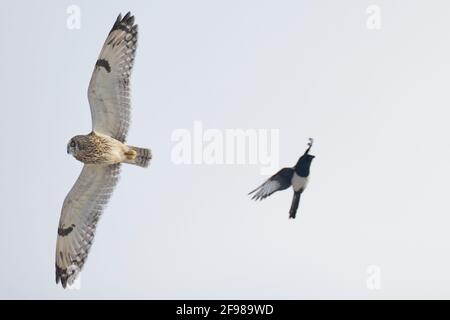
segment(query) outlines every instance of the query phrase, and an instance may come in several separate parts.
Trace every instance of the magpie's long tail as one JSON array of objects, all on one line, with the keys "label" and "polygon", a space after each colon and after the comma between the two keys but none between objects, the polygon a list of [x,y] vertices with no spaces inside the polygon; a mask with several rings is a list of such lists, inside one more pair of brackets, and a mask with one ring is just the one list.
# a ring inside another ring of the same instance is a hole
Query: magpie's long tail
[{"label": "magpie's long tail", "polygon": [[290,210],[290,214],[289,218],[295,219],[296,215],[300,200],[301,194],[301,192],[294,192],[294,194]]}]

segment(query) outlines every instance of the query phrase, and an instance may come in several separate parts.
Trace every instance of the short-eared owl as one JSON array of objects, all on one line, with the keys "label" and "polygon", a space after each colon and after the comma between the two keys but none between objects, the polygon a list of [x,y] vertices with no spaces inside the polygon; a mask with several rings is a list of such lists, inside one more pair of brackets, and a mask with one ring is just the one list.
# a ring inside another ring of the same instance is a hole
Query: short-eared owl
[{"label": "short-eared owl", "polygon": [[151,158],[150,150],[126,145],[125,140],[129,126],[130,112],[129,81],[136,50],[138,29],[134,22],[134,17],[127,13],[123,18],[119,15],[107,37],[95,66],[88,90],[88,97],[91,111],[93,128],[91,133],[72,137],[67,146],[67,152],[84,164],[81,174],[67,196],[63,204],[58,230],[56,250],[56,283],[61,282],[64,288],[73,282],[85,262],[94,237],[96,226],[104,207],[109,199],[118,179],[121,163],[127,163],[147,167]]}]

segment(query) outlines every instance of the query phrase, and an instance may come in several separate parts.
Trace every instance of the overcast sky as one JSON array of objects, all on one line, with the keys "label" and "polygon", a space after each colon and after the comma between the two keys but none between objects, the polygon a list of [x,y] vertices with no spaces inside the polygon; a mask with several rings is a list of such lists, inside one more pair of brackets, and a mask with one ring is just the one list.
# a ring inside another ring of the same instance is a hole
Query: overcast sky
[{"label": "overcast sky", "polygon": [[[209,0],[135,1],[43,1],[4,0],[0,12],[0,56],[2,95],[0,178],[0,298],[148,298],[152,299],[241,298],[450,298],[450,207],[448,189],[450,178],[449,125],[450,3],[439,1],[316,1]],[[55,284],[54,257],[58,222],[62,203],[83,165],[66,154],[66,144],[72,136],[92,130],[86,88],[103,42],[118,13],[134,13],[140,30],[136,62],[132,79],[132,123],[128,143],[151,148],[155,157],[148,169],[126,166],[110,203],[100,221],[92,250],[82,273],[80,290],[65,290]],[[171,138],[177,128],[194,132],[194,121],[200,121],[205,129],[279,130],[278,167],[293,166],[305,149],[308,137],[315,137],[310,185],[303,195],[297,219],[288,220],[292,191],[279,192],[261,202],[252,202],[246,194],[265,179],[260,164],[213,165],[175,164],[171,156],[175,143]],[[68,29],[66,10],[70,4],[81,8],[80,29]],[[376,4],[381,11],[381,30],[367,28],[368,6]]]}]

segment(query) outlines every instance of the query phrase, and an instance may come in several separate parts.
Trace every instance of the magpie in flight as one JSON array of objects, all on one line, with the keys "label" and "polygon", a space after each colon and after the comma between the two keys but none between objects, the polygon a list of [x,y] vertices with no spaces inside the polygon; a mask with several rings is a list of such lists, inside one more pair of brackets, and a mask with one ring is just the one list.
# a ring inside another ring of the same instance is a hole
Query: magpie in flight
[{"label": "magpie in flight", "polygon": [[315,156],[308,154],[313,144],[313,138],[309,139],[308,147],[303,155],[299,159],[296,165],[292,168],[284,168],[282,169],[257,188],[249,193],[249,195],[255,193],[252,198],[252,200],[262,200],[277,191],[284,190],[292,186],[294,193],[289,218],[295,219],[301,195],[307,186],[309,178],[311,163]]}]

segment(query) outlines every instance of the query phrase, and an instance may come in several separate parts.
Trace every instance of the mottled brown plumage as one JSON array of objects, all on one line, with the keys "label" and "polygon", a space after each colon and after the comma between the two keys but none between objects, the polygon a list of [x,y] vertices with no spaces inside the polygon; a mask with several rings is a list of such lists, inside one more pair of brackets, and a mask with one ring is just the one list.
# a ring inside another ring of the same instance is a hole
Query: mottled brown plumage
[{"label": "mottled brown plumage", "polygon": [[134,161],[139,157],[145,156],[149,161],[151,158],[150,150],[129,146],[117,140],[106,135],[93,132],[87,135],[77,135],[70,140],[67,147],[67,152],[72,155],[78,160],[86,164],[97,164],[108,165],[121,163],[123,162],[146,167],[148,165],[142,165]]},{"label": "mottled brown plumage", "polygon": [[82,162],[86,164],[108,164],[109,154],[113,146],[109,143],[107,139],[101,137],[93,132],[89,133],[91,134],[85,135],[80,135],[73,137],[69,143],[68,148],[68,153],[72,154],[77,160]]}]

